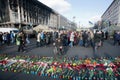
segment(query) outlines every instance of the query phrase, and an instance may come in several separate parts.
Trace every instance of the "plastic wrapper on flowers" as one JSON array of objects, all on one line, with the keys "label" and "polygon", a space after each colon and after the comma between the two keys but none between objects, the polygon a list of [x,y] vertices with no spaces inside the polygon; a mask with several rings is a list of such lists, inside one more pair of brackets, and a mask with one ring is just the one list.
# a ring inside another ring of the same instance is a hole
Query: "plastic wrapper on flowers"
[{"label": "plastic wrapper on flowers", "polygon": [[95,80],[99,79],[100,80],[118,80],[120,75],[120,57],[113,58],[109,57],[110,58],[105,57],[97,58],[87,58],[81,59],[83,58],[69,57],[63,57],[65,58],[57,57],[50,57],[32,56],[14,56],[0,55],[0,71],[8,72],[7,71],[18,73],[23,73],[36,75],[41,76],[43,76],[55,78],[61,78],[67,80]]}]

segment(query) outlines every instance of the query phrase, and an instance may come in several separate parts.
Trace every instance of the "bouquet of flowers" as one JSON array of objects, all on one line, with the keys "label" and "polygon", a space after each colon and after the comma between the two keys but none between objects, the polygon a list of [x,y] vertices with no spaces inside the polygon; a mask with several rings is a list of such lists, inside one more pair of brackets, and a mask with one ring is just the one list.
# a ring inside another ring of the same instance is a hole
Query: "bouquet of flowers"
[{"label": "bouquet of flowers", "polygon": [[97,80],[95,79],[104,80],[109,80],[113,79],[113,80],[117,79],[118,76],[120,76],[120,57],[113,58],[109,57],[109,58],[104,57],[98,58],[86,58],[84,59],[76,57],[71,57],[73,58],[67,57],[62,57],[64,58],[58,57],[49,57],[31,56],[13,56],[1,55],[0,58],[0,70],[3,71],[21,72],[28,74],[32,74],[42,76],[46,76],[54,78],[62,78],[66,80],[89,80]]}]

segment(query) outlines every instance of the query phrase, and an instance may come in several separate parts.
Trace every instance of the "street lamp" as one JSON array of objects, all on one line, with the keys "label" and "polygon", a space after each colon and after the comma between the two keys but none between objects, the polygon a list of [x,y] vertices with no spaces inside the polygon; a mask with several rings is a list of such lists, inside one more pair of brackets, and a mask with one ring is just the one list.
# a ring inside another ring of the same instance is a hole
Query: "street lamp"
[{"label": "street lamp", "polygon": [[80,20],[79,22],[79,29],[80,27]]}]

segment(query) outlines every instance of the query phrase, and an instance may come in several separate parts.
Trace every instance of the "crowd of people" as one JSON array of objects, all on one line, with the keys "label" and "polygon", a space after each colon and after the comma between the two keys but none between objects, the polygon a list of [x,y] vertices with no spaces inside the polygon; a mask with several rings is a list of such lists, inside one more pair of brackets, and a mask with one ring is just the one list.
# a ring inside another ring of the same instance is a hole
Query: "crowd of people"
[{"label": "crowd of people", "polygon": [[89,30],[90,31],[79,31],[81,32],[73,31],[63,31],[57,32],[59,31],[51,32],[45,32],[41,31],[41,32],[39,31],[37,35],[37,44],[38,48],[40,46],[45,46],[50,44],[51,43],[55,42],[56,46],[67,46],[71,47],[76,46],[91,47],[90,46],[94,49],[96,45],[98,49],[98,46],[102,46],[103,44],[104,39],[107,39],[108,37],[108,33],[104,33],[104,32],[97,30],[94,34],[93,31]]},{"label": "crowd of people", "polygon": [[11,31],[10,33],[6,32],[2,33],[1,31],[0,34],[0,45],[7,44],[9,46],[11,44],[15,43],[15,39],[16,35],[15,37],[16,34]]},{"label": "crowd of people", "polygon": [[23,52],[24,52],[24,48],[26,41],[26,34],[22,31],[21,31],[17,33],[13,33],[11,30],[9,34],[9,32],[3,32],[5,33],[0,32],[0,46],[6,45],[11,46],[9,45],[14,45],[14,44],[18,45],[18,52],[22,51]]},{"label": "crowd of people", "polygon": [[[56,43],[56,46],[67,46],[72,47],[76,46],[91,47],[96,51],[99,46],[103,46],[103,43],[105,39],[109,39],[108,38],[109,33],[108,32],[104,32],[99,30],[96,30],[95,34],[94,32],[90,30],[88,31],[78,31],[80,32],[76,31],[56,31],[52,32],[38,31],[38,33],[36,35],[36,46],[38,47],[47,46],[51,44]],[[30,42],[29,41],[27,35],[22,31],[21,31],[16,34],[12,33],[14,32],[7,33],[9,32],[4,33],[0,32],[0,46],[4,44],[7,44],[9,46],[10,44],[14,44],[18,45],[18,52],[22,51],[23,53],[25,50],[25,44]],[[118,30],[117,32],[115,31],[113,35],[114,45],[119,44],[120,46],[120,33]]]}]

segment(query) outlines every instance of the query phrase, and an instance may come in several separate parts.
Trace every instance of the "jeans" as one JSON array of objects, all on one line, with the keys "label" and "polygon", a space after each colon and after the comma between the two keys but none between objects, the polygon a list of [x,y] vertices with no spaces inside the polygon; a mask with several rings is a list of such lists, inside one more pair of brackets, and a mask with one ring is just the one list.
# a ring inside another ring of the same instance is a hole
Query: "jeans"
[{"label": "jeans", "polygon": [[38,42],[36,44],[38,48],[39,47],[41,46],[40,42],[36,41]]},{"label": "jeans", "polygon": [[71,41],[69,45],[71,47],[73,47],[73,41]]}]

